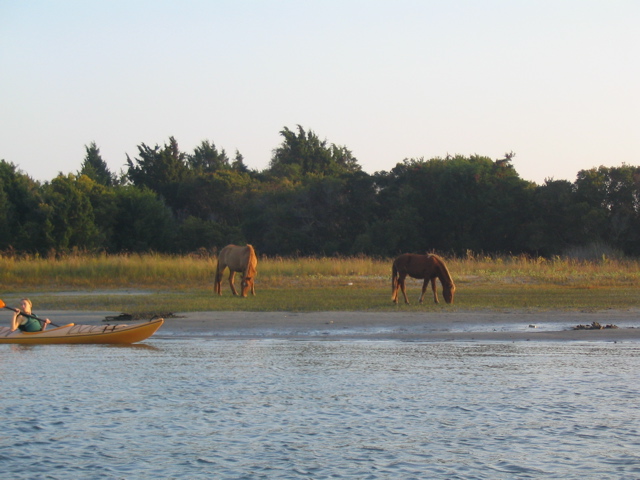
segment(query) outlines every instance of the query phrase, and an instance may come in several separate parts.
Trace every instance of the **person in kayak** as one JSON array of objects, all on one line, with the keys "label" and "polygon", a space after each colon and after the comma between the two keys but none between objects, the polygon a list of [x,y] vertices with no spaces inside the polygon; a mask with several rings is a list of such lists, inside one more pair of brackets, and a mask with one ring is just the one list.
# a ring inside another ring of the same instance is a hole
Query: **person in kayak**
[{"label": "person in kayak", "polygon": [[19,329],[24,332],[32,332],[43,331],[49,323],[51,323],[49,319],[40,319],[32,313],[32,303],[29,299],[25,298],[20,301],[20,309],[16,309],[13,316],[11,330],[12,331]]}]

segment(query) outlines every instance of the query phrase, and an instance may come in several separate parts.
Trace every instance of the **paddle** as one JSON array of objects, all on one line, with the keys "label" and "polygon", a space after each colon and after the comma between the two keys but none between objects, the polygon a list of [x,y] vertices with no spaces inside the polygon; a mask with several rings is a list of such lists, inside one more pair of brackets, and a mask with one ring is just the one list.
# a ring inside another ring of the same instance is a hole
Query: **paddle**
[{"label": "paddle", "polygon": [[[8,306],[0,299],[0,308],[4,308],[19,313],[20,315],[28,317],[33,318],[39,321],[43,324],[45,323],[44,320],[34,315],[25,313],[20,311],[19,309]],[[51,325],[55,327],[60,327],[51,321],[50,324]]]}]

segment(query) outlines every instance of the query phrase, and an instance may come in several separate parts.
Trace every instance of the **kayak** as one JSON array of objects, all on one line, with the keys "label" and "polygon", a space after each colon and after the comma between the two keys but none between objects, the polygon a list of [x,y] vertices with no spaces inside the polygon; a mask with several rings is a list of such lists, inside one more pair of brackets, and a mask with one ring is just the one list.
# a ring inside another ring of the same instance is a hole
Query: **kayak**
[{"label": "kayak", "polygon": [[44,331],[36,332],[23,332],[19,330],[12,332],[9,327],[0,327],[0,344],[129,344],[139,342],[148,338],[156,332],[164,322],[163,318],[158,318],[145,323],[116,325],[77,325],[72,323],[54,328],[49,328]]}]

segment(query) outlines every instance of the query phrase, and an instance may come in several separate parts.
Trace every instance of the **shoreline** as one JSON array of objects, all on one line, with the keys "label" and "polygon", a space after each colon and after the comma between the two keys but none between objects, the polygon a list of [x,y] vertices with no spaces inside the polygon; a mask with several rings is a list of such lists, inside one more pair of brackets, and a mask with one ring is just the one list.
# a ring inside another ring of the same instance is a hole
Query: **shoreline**
[{"label": "shoreline", "polygon": [[[171,317],[165,319],[165,323],[153,338],[185,338],[196,337],[225,340],[250,339],[307,340],[391,340],[425,342],[464,341],[468,342],[517,341],[560,341],[609,342],[640,341],[640,310],[608,310],[593,312],[563,311],[462,311],[429,313],[407,312],[229,312],[215,311],[193,312],[177,312]],[[47,317],[59,325],[73,322],[77,324],[131,324],[139,321],[125,321],[105,322],[105,317],[119,314],[114,312],[96,311],[44,311],[38,313],[43,317]],[[594,322],[619,327],[596,330],[575,330],[576,325],[589,325]]]}]

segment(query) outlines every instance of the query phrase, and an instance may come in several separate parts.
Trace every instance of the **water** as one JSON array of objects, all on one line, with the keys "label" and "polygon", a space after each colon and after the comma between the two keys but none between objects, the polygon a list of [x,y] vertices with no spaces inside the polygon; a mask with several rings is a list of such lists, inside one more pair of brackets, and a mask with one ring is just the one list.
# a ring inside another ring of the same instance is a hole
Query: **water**
[{"label": "water", "polygon": [[640,479],[640,422],[637,404],[640,393],[640,343],[407,343],[392,341],[314,341],[232,340],[156,337],[142,345],[126,347],[102,346],[0,346],[1,398],[0,470],[4,479],[260,479],[264,478],[297,479],[355,478],[360,479],[477,479],[550,478],[567,479]]}]

